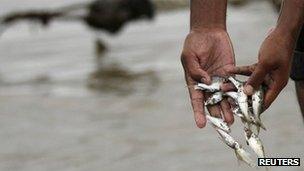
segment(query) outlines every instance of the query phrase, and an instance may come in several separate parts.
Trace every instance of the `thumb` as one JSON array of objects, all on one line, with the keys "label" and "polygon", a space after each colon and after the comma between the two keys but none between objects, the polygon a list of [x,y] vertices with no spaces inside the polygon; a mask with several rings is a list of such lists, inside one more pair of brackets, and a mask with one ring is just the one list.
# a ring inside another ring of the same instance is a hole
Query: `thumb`
[{"label": "thumb", "polygon": [[211,78],[207,72],[202,69],[198,67],[194,67],[190,69],[189,68],[189,73],[192,78],[197,81],[203,83],[207,84],[211,84]]},{"label": "thumb", "polygon": [[257,90],[261,84],[262,84],[267,73],[266,69],[260,64],[258,64],[255,69],[254,71],[248,80],[245,86],[244,90],[245,94],[250,95],[252,95],[254,92],[254,90]]},{"label": "thumb", "polygon": [[201,82],[206,84],[210,84],[211,82],[211,78],[207,72],[202,69],[198,60],[197,57],[188,55],[182,55],[181,60],[185,71],[189,74],[192,79],[198,82]]}]

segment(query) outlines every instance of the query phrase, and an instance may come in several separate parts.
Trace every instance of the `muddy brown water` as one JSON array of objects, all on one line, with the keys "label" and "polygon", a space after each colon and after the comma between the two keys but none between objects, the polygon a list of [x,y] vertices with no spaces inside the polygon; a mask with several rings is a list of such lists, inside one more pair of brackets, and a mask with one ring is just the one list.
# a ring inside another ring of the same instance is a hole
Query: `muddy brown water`
[{"label": "muddy brown water", "polygon": [[[91,87],[95,80],[97,64],[94,52],[95,33],[90,32],[85,26],[77,23],[54,22],[47,30],[24,23],[13,26],[0,38],[0,171],[89,171],[93,170],[114,171],[122,170],[131,171],[137,170],[142,171],[156,170],[177,171],[192,170],[190,171],[253,170],[244,165],[238,166],[233,152],[218,139],[216,133],[210,127],[200,130],[195,127],[181,68],[179,56],[184,38],[188,31],[188,10],[179,10],[161,14],[152,22],[138,22],[128,25],[121,34],[114,37],[104,34],[99,35],[110,49],[105,54],[102,66],[101,81]],[[303,122],[297,103],[293,84],[291,81],[273,105],[262,117],[269,131],[261,133],[268,157],[299,157],[304,158],[304,141]],[[228,26],[234,45],[238,64],[249,64],[255,61],[259,45],[265,36],[268,28],[275,24],[276,14],[267,2],[251,2],[242,8],[229,7]],[[71,0],[54,0],[50,1],[32,0],[23,1],[11,0],[0,0],[0,10],[2,14],[11,10],[47,7],[54,7],[75,2]],[[245,145],[240,122],[238,119],[232,128],[234,136]],[[280,170],[301,171],[304,167],[283,167],[270,170]]]}]

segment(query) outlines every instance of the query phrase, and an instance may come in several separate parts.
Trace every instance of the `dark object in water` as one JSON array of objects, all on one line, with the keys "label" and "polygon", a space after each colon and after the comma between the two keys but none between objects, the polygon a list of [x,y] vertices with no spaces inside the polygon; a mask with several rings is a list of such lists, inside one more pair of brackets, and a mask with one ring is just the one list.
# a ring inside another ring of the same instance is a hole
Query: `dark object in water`
[{"label": "dark object in water", "polygon": [[[87,4],[78,4],[65,7],[56,11],[52,11],[42,10],[36,11],[34,10],[26,12],[19,12],[11,13],[0,18],[0,24],[9,25],[21,20],[26,20],[39,22],[44,25],[48,25],[52,21],[55,19],[76,20],[84,21],[88,26],[97,30],[102,30],[107,31],[111,33],[115,33],[121,29],[127,22],[132,21],[137,19],[146,18],[151,19],[154,15],[154,7],[150,0],[97,0]],[[71,16],[70,13],[80,9],[87,9],[87,15],[78,16]]]},{"label": "dark object in water", "polygon": [[90,26],[95,29],[104,29],[112,33],[119,31],[126,22],[138,19],[145,18],[151,19],[154,15],[154,8],[152,4],[149,0],[97,0],[90,5],[89,10],[89,14],[85,18],[86,23]]},{"label": "dark object in water", "polygon": [[17,13],[12,13],[4,17],[3,18],[2,23],[5,24],[11,24],[20,20],[26,19],[31,20],[35,20],[43,24],[43,25],[47,25],[50,21],[52,19],[56,17],[58,17],[62,15],[62,13],[57,12],[35,11],[31,11],[33,12]]}]

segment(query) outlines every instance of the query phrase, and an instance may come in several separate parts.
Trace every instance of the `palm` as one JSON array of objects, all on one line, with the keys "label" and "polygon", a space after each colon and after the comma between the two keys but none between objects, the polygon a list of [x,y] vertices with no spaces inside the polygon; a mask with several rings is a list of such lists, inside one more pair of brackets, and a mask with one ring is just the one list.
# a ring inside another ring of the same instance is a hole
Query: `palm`
[{"label": "palm", "polygon": [[199,61],[202,68],[204,70],[209,74],[211,75],[226,76],[227,74],[227,69],[233,67],[234,67],[235,63],[234,55],[232,47],[228,35],[219,35],[217,38],[209,43],[212,43],[212,47],[207,51],[209,51],[209,55],[202,55],[198,56]]}]

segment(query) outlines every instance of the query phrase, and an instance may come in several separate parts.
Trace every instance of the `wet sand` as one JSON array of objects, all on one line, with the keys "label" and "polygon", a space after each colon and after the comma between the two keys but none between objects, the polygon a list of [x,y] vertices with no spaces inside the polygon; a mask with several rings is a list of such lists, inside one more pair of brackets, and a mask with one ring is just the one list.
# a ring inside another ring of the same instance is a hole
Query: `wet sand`
[{"label": "wet sand", "polygon": [[[238,166],[233,152],[218,139],[216,133],[210,127],[200,130],[195,127],[179,58],[184,38],[188,31],[188,10],[181,10],[159,15],[154,22],[138,22],[128,26],[120,35],[114,37],[104,34],[100,35],[110,49],[105,55],[103,66],[114,66],[128,75],[136,75],[130,79],[107,76],[99,90],[88,88],[90,74],[96,70],[96,60],[94,56],[94,34],[81,24],[56,22],[49,29],[29,28],[27,24],[18,24],[6,32],[0,40],[0,148],[0,171],[89,171],[93,170],[114,171],[122,170],[129,171],[153,171],[157,170],[176,171],[218,171],[253,170],[244,165]],[[293,82],[291,81],[273,105],[262,117],[269,131],[261,133],[268,157],[300,157],[304,160],[304,142],[303,121],[297,104]],[[237,65],[250,64],[254,62],[259,46],[269,27],[275,24],[276,14],[267,2],[254,2],[240,8],[229,7],[228,26],[236,53]],[[55,6],[71,2],[55,0],[50,4],[39,0],[21,1],[0,0],[1,13],[14,9],[26,9],[32,6],[38,7]],[[245,144],[239,119],[232,128],[235,137]],[[303,171],[303,167],[284,167],[270,169],[277,171]]]}]

